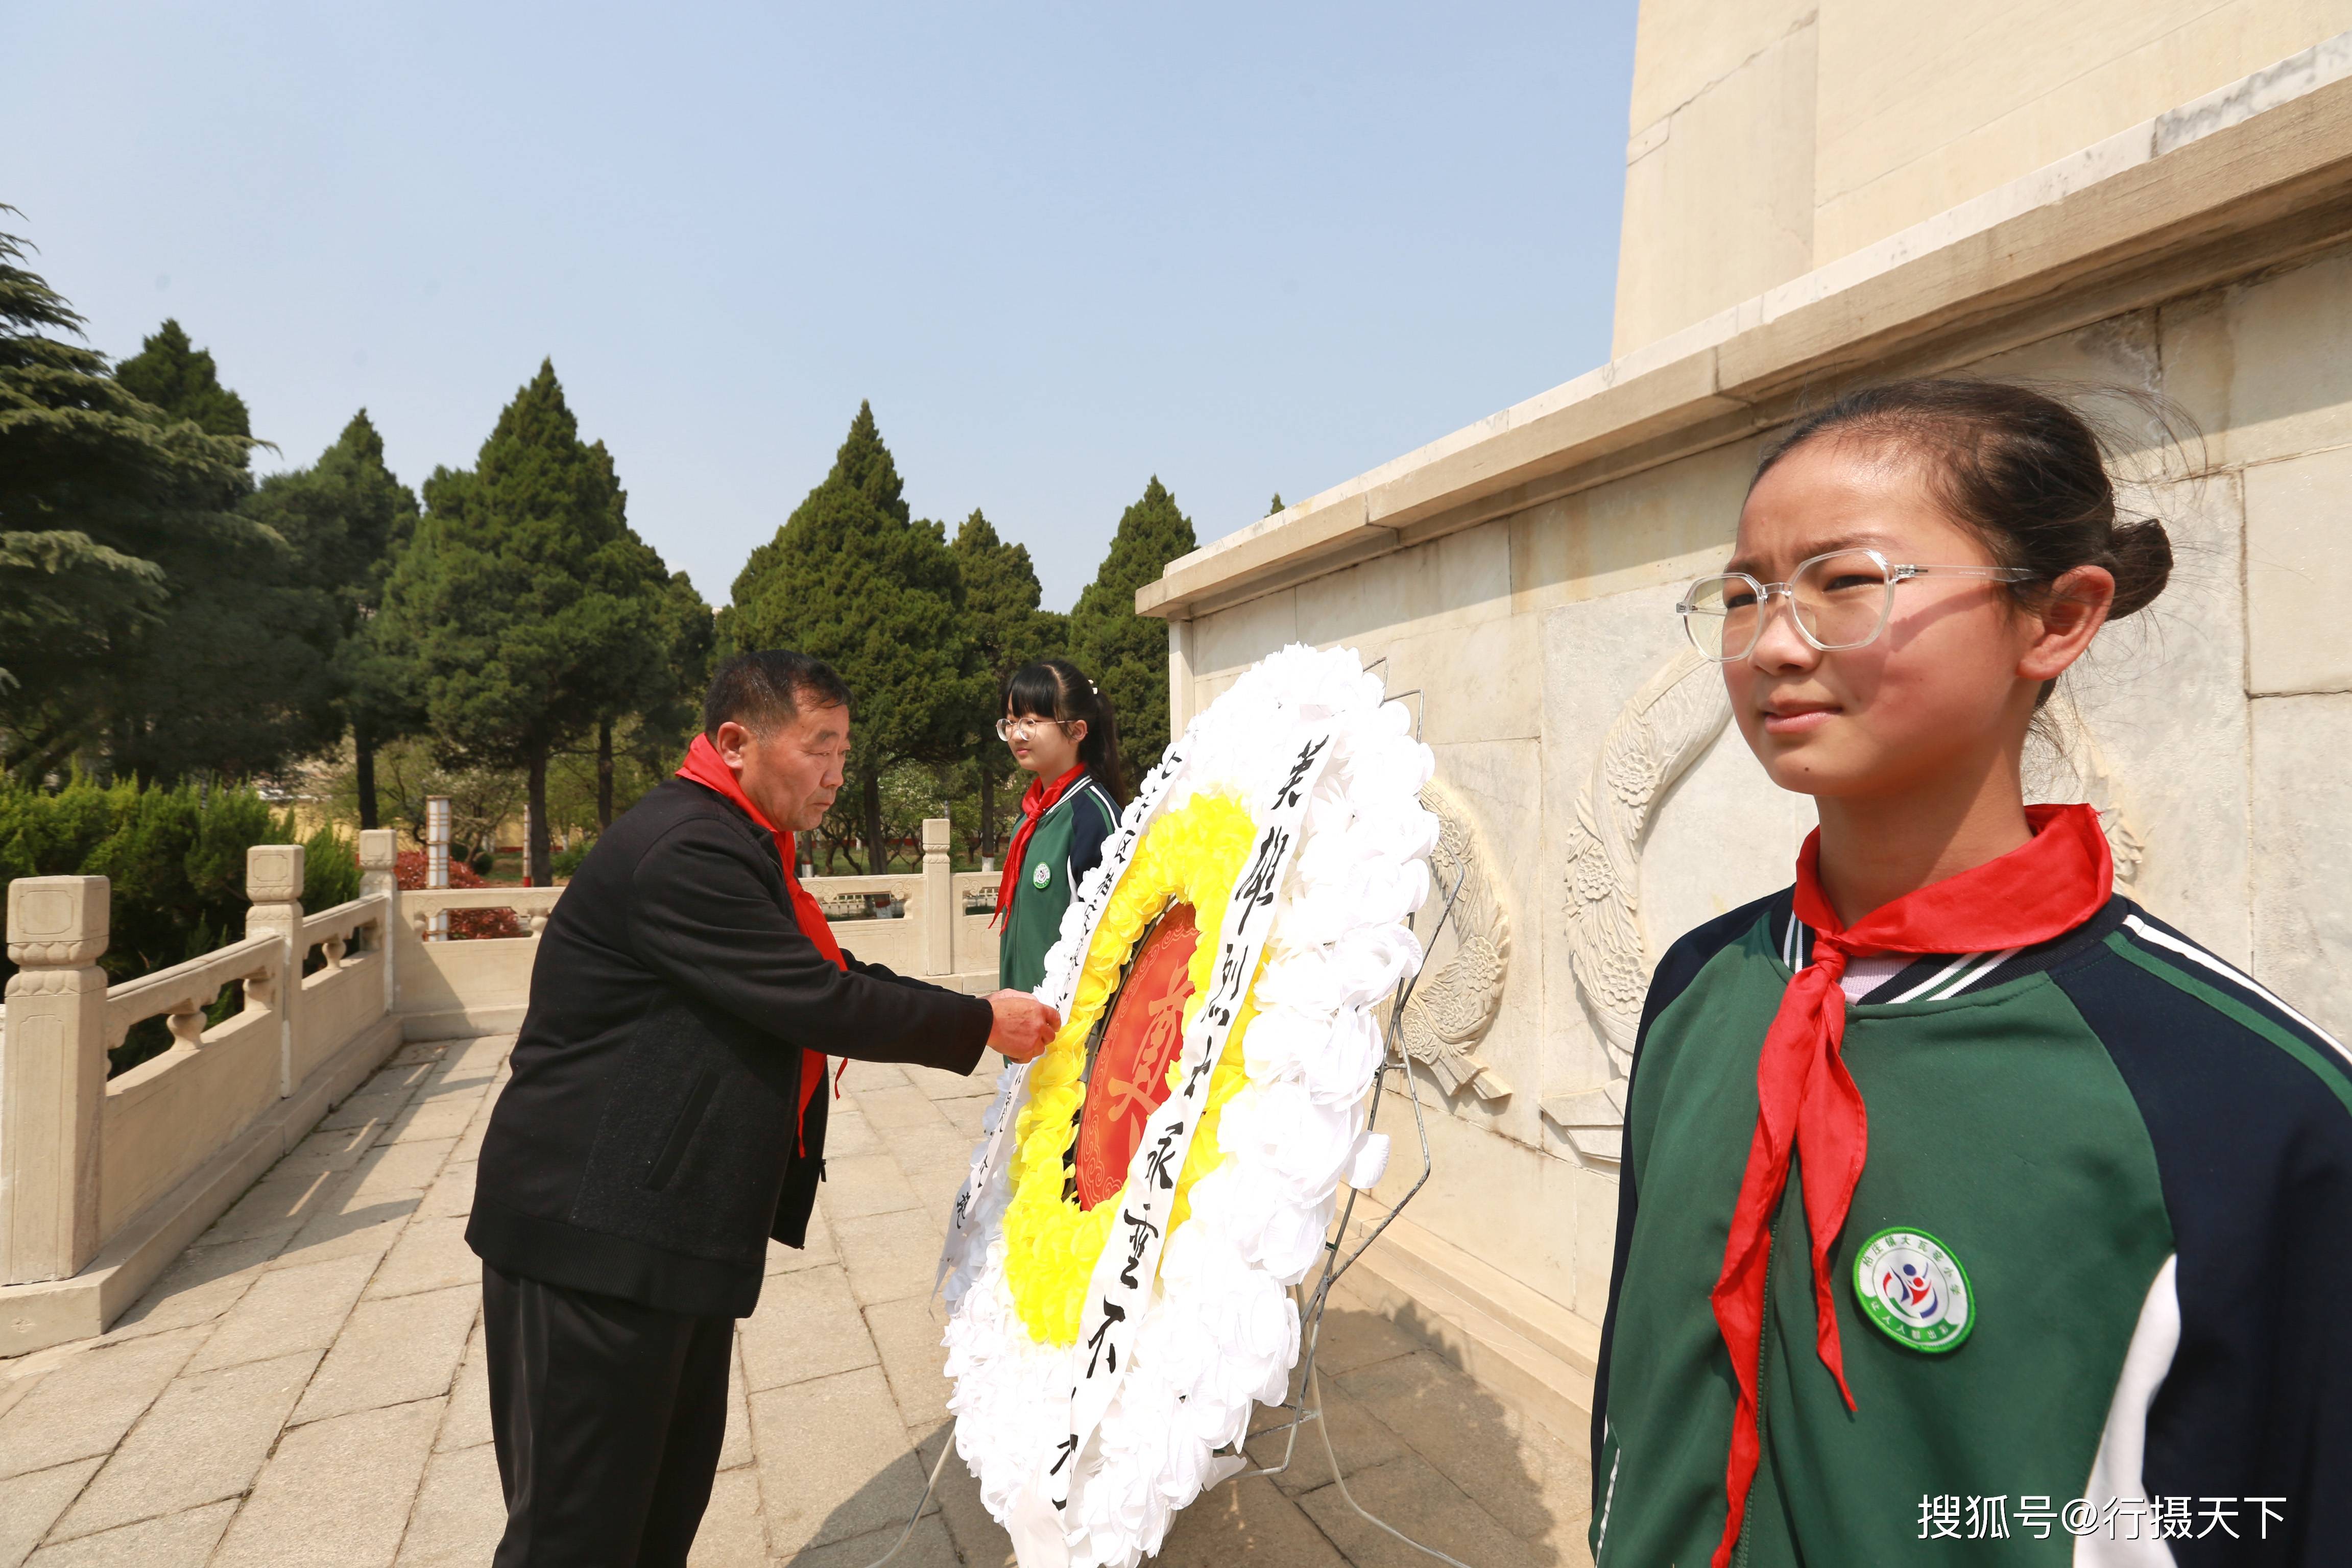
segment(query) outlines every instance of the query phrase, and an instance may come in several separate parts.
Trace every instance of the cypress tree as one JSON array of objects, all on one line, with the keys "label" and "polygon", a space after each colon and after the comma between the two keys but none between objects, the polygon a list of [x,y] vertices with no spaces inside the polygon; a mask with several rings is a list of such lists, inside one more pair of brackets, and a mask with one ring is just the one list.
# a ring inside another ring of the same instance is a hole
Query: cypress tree
[{"label": "cypress tree", "polygon": [[278,531],[297,551],[303,580],[332,604],[339,641],[334,661],[342,713],[349,722],[354,749],[361,827],[379,826],[374,772],[376,747],[407,731],[416,721],[413,680],[389,652],[365,634],[381,601],[394,557],[414,532],[419,508],[414,493],[393,476],[385,465],[383,439],[362,408],[311,468],[264,478],[244,511]]},{"label": "cypress tree", "polygon": [[211,435],[250,438],[249,413],[240,396],[221,383],[214,357],[208,350],[196,349],[176,319],[166,319],[155,332],[142,340],[141,352],[122,361],[116,369],[116,379],[135,396],[176,418],[187,419]]},{"label": "cypress tree", "polygon": [[625,524],[625,497],[604,444],[583,445],[551,363],[546,363],[505,409],[470,471],[436,470],[424,486],[425,512],[386,584],[383,614],[385,646],[415,666],[425,720],[444,757],[453,763],[519,769],[525,774],[532,826],[525,861],[534,883],[551,878],[547,771],[551,754],[646,689],[664,652],[656,605],[669,579],[657,556]]},{"label": "cypress tree", "polygon": [[734,583],[727,636],[735,650],[791,647],[827,662],[856,695],[850,781],[858,793],[870,869],[878,875],[887,868],[881,819],[881,777],[896,762],[951,760],[967,735],[971,687],[962,582],[940,523],[912,518],[898,471],[868,404],[862,402],[828,476],[808,494],[770,541],[757,548]]},{"label": "cypress tree", "polygon": [[1136,591],[1160,577],[1167,563],[1196,548],[1193,527],[1155,475],[1140,498],[1124,511],[1108,551],[1093,581],[1082,592],[1071,614],[1069,634],[1073,658],[1114,700],[1129,778],[1139,779],[1157,762],[1170,741],[1167,631],[1164,622],[1135,614]]},{"label": "cypress tree", "polygon": [[[647,669],[648,683],[625,709],[616,709],[600,717],[597,741],[595,804],[599,831],[609,827],[615,813],[614,762],[623,748],[656,779],[673,771],[692,735],[699,730],[701,700],[711,674],[715,639],[713,612],[683,570],[673,572],[653,595],[653,608],[661,658]],[[634,718],[635,724],[624,730],[622,720]]]}]

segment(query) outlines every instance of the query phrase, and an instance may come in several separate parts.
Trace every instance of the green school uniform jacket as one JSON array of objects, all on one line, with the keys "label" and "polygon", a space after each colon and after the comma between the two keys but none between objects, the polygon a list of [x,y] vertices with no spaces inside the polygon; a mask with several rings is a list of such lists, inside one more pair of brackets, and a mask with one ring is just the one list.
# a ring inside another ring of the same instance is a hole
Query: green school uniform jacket
[{"label": "green school uniform jacket", "polygon": [[[2352,1063],[2340,1045],[2248,977],[2120,897],[2081,927],[2037,949],[1883,962],[1849,1011],[1843,1054],[1868,1107],[1867,1164],[1829,1260],[1852,1414],[1816,1353],[1816,1310],[1800,1180],[1792,1169],[1773,1228],[1759,1387],[1761,1457],[1734,1563],[1842,1568],[1899,1563],[2352,1563]],[[1757,1115],[1760,1042],[1809,942],[1786,891],[1691,932],[1663,960],[1646,1001],[1631,1081],[1613,1275],[1594,1392],[1592,1550],[1600,1568],[1706,1564],[1721,1536],[1736,1381],[1710,1306]],[[1897,1342],[1856,1299],[1855,1255],[1891,1228],[1932,1237],[1965,1275],[1969,1332],[1940,1353]]]},{"label": "green school uniform jacket", "polygon": [[1041,819],[1027,841],[1013,902],[1000,940],[999,985],[1005,988],[1032,992],[1043,981],[1045,955],[1058,936],[1061,921],[1079,880],[1101,862],[1103,844],[1117,826],[1119,809],[1090,772],[1072,784]]}]

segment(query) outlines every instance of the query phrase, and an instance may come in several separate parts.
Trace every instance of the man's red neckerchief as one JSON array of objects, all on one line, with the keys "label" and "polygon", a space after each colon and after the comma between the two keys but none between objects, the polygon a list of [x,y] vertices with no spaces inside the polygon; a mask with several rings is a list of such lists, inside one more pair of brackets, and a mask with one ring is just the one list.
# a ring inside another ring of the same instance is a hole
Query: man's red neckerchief
[{"label": "man's red neckerchief", "polygon": [[[775,841],[796,925],[825,958],[845,970],[846,965],[842,950],[815,899],[801,885],[795,874],[796,852],[792,832],[776,828],[743,791],[736,777],[707,737],[696,737],[676,775],[715,790],[747,813],[755,823],[771,833]],[[823,1053],[803,1048],[794,1148],[804,1155],[803,1136],[807,1108],[824,1075],[827,1061]]]}]

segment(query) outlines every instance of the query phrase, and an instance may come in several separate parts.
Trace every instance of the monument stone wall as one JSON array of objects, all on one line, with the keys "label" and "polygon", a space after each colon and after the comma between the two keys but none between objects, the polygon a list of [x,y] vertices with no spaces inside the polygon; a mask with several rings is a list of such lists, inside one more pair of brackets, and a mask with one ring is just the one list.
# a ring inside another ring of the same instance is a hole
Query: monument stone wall
[{"label": "monument stone wall", "polygon": [[[2352,476],[2352,52],[2347,37],[2153,122],[2146,141],[2071,173],[2032,169],[1864,258],[1810,272],[1696,327],[1696,295],[1665,311],[1676,335],[1175,561],[1138,606],[1171,619],[1171,703],[1180,724],[1258,658],[1290,641],[1356,647],[1417,710],[1438,764],[1433,795],[1465,876],[1465,919],[1432,950],[1413,1050],[1432,1103],[1436,1176],[1410,1212],[1418,1226],[1591,1329],[1604,1311],[1615,1209],[1622,1073],[1647,970],[1683,930],[1788,883],[1812,805],[1771,787],[1729,723],[1717,670],[1689,654],[1671,608],[1682,585],[1724,560],[1759,454],[1789,420],[1844,387],[1895,373],[2028,378],[2082,402],[2122,431],[2127,507],[2164,520],[2179,558],[2171,586],[2148,614],[2114,625],[2068,681],[2030,764],[2036,795],[2098,805],[2127,891],[2339,1034],[2352,1034],[2352,622],[2341,603]],[[1936,155],[2001,170],[2024,98],[1974,129],[1948,126]],[[1925,198],[1895,195],[1891,175],[1848,179],[1848,238],[1898,222]],[[2159,70],[2112,101],[2135,107],[2180,77]],[[1401,1153],[1380,1196],[1393,1201],[1419,1167]],[[2169,431],[2130,394],[2163,399],[2186,418]],[[1688,5],[1644,5],[1644,60],[1654,31]],[[1627,267],[1637,267],[1637,188],[1628,188]],[[1828,48],[1834,5],[1803,21]],[[1825,139],[1820,168],[1851,157]],[[2165,123],[2203,127],[2168,144]],[[2327,6],[2287,7],[2307,26]]]}]

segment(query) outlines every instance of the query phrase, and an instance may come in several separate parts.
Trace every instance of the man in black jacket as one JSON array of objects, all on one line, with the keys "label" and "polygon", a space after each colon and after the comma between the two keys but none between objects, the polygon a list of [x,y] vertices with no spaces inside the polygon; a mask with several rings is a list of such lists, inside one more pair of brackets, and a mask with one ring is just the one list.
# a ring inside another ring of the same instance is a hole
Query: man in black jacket
[{"label": "man in black jacket", "polygon": [[530,1005],[483,1146],[467,1240],[484,1261],[484,1316],[494,1435],[509,1518],[495,1568],[683,1565],[709,1496],[722,1441],[732,1322],[756,1306],[770,1239],[801,1246],[823,1169],[825,1109],[820,1053],[971,1072],[988,1046],[1029,1061],[1059,1028],[1054,1010],[1018,992],[974,998],[819,949],[832,943],[811,903],[801,924],[777,835],[816,827],[839,789],[848,747],[849,691],[825,664],[799,653],[766,651],[729,661],[705,700],[705,732],[685,773],[657,787],[601,837],[547,922],[533,972]]}]

